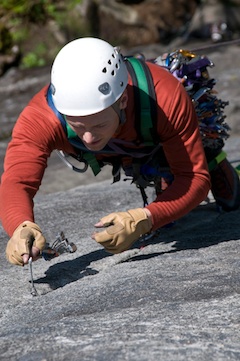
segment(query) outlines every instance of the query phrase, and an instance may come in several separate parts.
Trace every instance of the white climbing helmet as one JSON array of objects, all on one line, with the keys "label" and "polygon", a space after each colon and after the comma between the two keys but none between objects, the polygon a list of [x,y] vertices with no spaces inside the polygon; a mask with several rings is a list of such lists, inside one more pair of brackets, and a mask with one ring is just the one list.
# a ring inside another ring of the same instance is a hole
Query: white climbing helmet
[{"label": "white climbing helmet", "polygon": [[128,78],[126,66],[122,57],[118,50],[105,41],[100,39],[87,37],[74,40],[63,47],[57,55],[53,63],[51,74],[51,80],[52,96],[54,104],[58,111],[63,114],[73,116],[83,116],[93,114],[101,111],[112,105],[119,99],[126,87]]}]

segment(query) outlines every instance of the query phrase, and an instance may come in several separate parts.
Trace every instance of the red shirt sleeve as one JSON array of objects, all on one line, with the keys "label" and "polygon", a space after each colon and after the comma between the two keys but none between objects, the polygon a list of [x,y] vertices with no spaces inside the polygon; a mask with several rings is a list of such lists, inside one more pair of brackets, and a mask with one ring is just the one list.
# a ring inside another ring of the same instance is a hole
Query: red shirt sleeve
[{"label": "red shirt sleeve", "polygon": [[13,130],[12,139],[9,144],[5,157],[4,166],[4,172],[1,179],[0,194],[0,216],[3,226],[7,233],[11,236],[17,226],[26,220],[34,221],[33,206],[33,199],[41,184],[42,177],[47,166],[47,160],[54,148],[72,152],[72,150],[63,131],[61,124],[47,104],[46,97],[46,93],[47,87],[46,87],[34,97],[20,115]]},{"label": "red shirt sleeve", "polygon": [[147,206],[152,215],[155,229],[173,221],[185,215],[206,198],[210,187],[210,177],[201,138],[196,114],[190,98],[182,84],[164,69],[156,69],[156,65],[150,65],[154,81],[158,104],[158,131],[169,166],[174,177],[173,183],[163,192],[158,196],[156,200]]}]

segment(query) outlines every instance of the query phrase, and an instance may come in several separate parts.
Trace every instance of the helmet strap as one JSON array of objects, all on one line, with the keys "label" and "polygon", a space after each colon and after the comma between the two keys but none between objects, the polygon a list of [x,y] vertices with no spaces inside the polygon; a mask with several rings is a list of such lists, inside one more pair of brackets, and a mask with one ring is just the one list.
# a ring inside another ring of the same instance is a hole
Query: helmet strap
[{"label": "helmet strap", "polygon": [[111,106],[113,109],[117,114],[119,118],[119,122],[120,124],[124,124],[126,120],[126,116],[125,111],[124,109],[120,109],[119,104],[118,106],[118,102],[114,102],[116,103],[112,104],[112,106]]}]

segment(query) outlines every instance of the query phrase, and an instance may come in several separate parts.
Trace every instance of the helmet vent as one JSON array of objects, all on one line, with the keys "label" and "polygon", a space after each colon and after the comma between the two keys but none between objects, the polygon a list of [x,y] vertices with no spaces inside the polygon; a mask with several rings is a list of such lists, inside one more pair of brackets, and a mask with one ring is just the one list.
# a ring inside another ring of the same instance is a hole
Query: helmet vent
[{"label": "helmet vent", "polygon": [[106,67],[105,66],[102,70],[103,73],[106,73],[107,71]]}]

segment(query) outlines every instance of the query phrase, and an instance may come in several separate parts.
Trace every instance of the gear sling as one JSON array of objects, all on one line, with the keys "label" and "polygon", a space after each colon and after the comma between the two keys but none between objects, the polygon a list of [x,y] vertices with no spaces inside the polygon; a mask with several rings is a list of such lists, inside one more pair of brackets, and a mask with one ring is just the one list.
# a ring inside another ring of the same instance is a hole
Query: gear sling
[{"label": "gear sling", "polygon": [[[142,158],[135,158],[132,150],[128,149],[128,156],[133,157],[131,174],[125,174],[131,176],[133,181],[140,190],[143,199],[144,207],[147,203],[147,197],[144,189],[147,186],[156,186],[156,183],[162,178],[166,179],[168,184],[172,182],[173,176],[170,172],[160,141],[157,131],[157,114],[156,97],[151,74],[148,67],[143,59],[132,57],[125,58],[127,67],[132,80],[134,91],[134,100],[136,105],[135,128],[138,136],[137,143],[146,145],[146,150],[151,148],[151,152],[147,151],[143,154]],[[78,155],[70,155],[84,164],[83,168],[77,168],[71,165],[72,169],[79,172],[85,172],[89,164],[95,176],[101,171],[101,167],[105,164],[100,162],[96,159],[95,154],[88,150],[83,144],[81,140],[69,126],[64,117],[56,108],[52,100],[51,89],[51,85],[48,90],[47,97],[48,103],[60,121],[67,136],[69,141],[75,149]],[[113,167],[113,182],[120,180],[120,173],[121,161],[116,157],[112,157],[110,162]],[[217,156],[209,162],[209,170],[212,169],[227,156],[224,152],[218,152]],[[106,154],[115,154],[117,152],[107,146],[99,153]],[[70,165],[71,163],[67,161],[67,156],[62,152],[57,152],[64,162]],[[159,158],[163,162],[161,167],[159,167]],[[158,162],[154,162],[154,158],[157,158]]]}]

